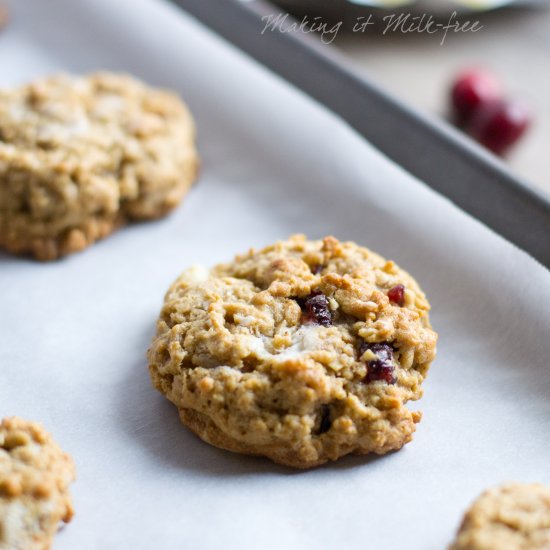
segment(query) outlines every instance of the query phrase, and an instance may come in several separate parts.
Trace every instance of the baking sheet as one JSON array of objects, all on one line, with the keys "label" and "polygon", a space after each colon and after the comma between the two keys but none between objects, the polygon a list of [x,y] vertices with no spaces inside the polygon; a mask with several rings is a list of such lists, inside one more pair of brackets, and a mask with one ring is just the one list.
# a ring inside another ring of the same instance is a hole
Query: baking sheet
[{"label": "baking sheet", "polygon": [[417,111],[389,94],[366,75],[362,74],[332,47],[322,44],[319,38],[292,28],[292,20],[286,20],[276,29],[263,32],[265,21],[279,13],[272,3],[259,0],[245,2],[230,0],[170,0],[182,7],[206,25],[336,113],[386,156],[473,216],[550,268],[550,247],[547,242],[550,231],[550,195],[514,175],[506,163],[441,118]]},{"label": "baking sheet", "polygon": [[[18,0],[12,3],[13,23],[0,37],[0,84],[11,84],[55,70],[87,71],[99,68],[127,70],[154,84],[176,88],[188,101],[197,119],[203,163],[201,179],[181,208],[165,220],[126,228],[82,254],[49,265],[0,255],[0,416],[15,414],[42,421],[77,462],[78,480],[73,487],[76,517],[56,538],[55,549],[289,548],[442,549],[450,541],[465,506],[485,487],[508,479],[549,482],[550,416],[549,322],[550,274],[536,262],[388,161],[330,113],[251,61],[173,7],[156,0],[49,0]],[[418,405],[425,413],[413,442],[401,451],[381,458],[349,458],[309,472],[295,472],[263,460],[230,454],[202,443],[180,426],[175,409],[151,388],[144,357],[166,287],[189,263],[217,263],[253,245],[260,246],[295,232],[317,237],[332,234],[364,244],[397,261],[419,279],[433,304],[433,324],[440,334],[439,355],[425,384],[426,395]]]}]

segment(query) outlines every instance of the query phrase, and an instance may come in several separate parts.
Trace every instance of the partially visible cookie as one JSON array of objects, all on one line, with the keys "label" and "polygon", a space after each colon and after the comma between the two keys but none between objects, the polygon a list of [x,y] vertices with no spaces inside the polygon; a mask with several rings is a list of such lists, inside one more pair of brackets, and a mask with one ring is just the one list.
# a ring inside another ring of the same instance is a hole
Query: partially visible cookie
[{"label": "partially visible cookie", "polygon": [[180,420],[207,442],[231,451],[266,456],[278,463],[305,469],[350,454],[384,453],[399,449],[411,439],[421,413],[407,409],[406,402],[422,397],[421,384],[435,355],[437,335],[431,328],[428,317],[429,304],[415,280],[393,263],[354,243],[340,242],[332,236],[315,242],[298,235],[290,239],[244,255],[212,269],[194,268],[185,271],[168,291],[148,356],[150,373],[155,387],[179,408]]},{"label": "partially visible cookie", "polygon": [[508,483],[499,487],[487,490],[475,501],[466,513],[455,542],[451,546],[449,550],[550,550],[550,487],[539,484]]},{"label": "partially visible cookie", "polygon": [[9,12],[8,8],[3,1],[0,4],[0,31],[2,31],[7,25],[9,21]]},{"label": "partially visible cookie", "polygon": [[71,457],[62,451],[49,434],[38,424],[14,417],[4,419],[0,424],[0,550],[46,550],[50,548],[61,521],[69,523],[73,514],[72,502],[67,488],[75,478],[75,469]]},{"label": "partially visible cookie", "polygon": [[175,94],[150,87],[128,75],[105,73],[96,73],[85,77],[56,76],[48,77],[18,88],[0,91],[0,246],[14,253],[31,254],[41,260],[50,260],[81,250],[128,221],[157,218],[164,215],[178,205],[194,180],[198,167],[194,124],[188,109]]}]

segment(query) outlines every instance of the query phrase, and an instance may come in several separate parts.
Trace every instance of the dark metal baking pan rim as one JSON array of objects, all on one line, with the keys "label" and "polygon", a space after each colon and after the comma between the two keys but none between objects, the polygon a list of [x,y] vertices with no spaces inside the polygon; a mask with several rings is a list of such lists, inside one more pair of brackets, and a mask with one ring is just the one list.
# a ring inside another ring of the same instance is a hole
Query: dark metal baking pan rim
[{"label": "dark metal baking pan rim", "polygon": [[265,16],[279,13],[281,9],[264,1],[242,2],[235,0],[170,0],[201,22],[333,111],[388,157],[441,194],[550,268],[550,200],[546,194],[512,174],[504,163],[443,121],[433,119],[410,108],[352,69],[332,48],[322,45],[309,35],[297,32],[283,32],[279,30],[261,33],[265,25]]}]

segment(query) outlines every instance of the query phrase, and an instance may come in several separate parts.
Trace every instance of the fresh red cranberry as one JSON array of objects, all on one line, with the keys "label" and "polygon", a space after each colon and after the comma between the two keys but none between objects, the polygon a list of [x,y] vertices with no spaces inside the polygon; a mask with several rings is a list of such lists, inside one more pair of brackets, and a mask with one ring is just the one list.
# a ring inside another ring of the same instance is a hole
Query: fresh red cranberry
[{"label": "fresh red cranberry", "polygon": [[503,92],[501,84],[493,74],[483,69],[471,69],[460,74],[453,84],[451,92],[453,106],[457,123],[462,126],[469,121],[476,111],[489,103],[502,98]]},{"label": "fresh red cranberry", "polygon": [[531,123],[531,114],[529,110],[523,103],[512,100],[500,100],[491,103],[476,111],[467,128],[468,132],[483,145],[497,154],[503,154],[525,133]]},{"label": "fresh red cranberry", "polygon": [[405,295],[405,286],[401,284],[397,284],[388,291],[387,295],[391,302],[393,302],[402,307],[404,305]]},{"label": "fresh red cranberry", "polygon": [[377,358],[367,361],[367,374],[366,379],[367,383],[380,380],[386,381],[389,384],[396,384],[394,359],[392,346],[386,343],[370,343],[362,342],[360,349],[360,357],[368,350],[373,352]]},{"label": "fresh red cranberry", "polygon": [[302,311],[302,323],[315,323],[327,327],[332,325],[332,318],[327,297],[319,290],[314,290],[309,296],[299,301]]}]

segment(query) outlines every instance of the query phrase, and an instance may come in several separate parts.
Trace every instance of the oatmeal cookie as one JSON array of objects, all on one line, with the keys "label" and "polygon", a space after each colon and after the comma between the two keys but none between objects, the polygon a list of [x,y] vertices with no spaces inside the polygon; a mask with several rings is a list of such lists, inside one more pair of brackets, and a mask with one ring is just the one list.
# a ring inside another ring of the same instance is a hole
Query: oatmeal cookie
[{"label": "oatmeal cookie", "polygon": [[71,457],[62,451],[47,432],[38,424],[14,417],[5,419],[0,424],[0,550],[45,550],[49,549],[60,522],[69,522],[73,514],[71,499],[67,487],[75,479],[75,470]]},{"label": "oatmeal cookie", "polygon": [[449,550],[550,550],[550,487],[539,484],[508,483],[503,486],[491,489],[483,493],[467,511],[455,541]]},{"label": "oatmeal cookie", "polygon": [[186,270],[167,292],[154,339],[148,353],[150,375],[155,387],[178,407],[181,421],[205,441],[228,450],[267,457],[276,462],[299,468],[313,467],[348,454],[387,453],[408,443],[422,414],[406,409],[406,401],[420,399],[422,382],[435,355],[436,333],[431,329],[428,317],[429,304],[415,280],[392,262],[351,242],[342,243],[332,237],[313,242],[299,235],[210,269],[196,267]]},{"label": "oatmeal cookie", "polygon": [[128,221],[157,218],[164,215],[178,205],[197,175],[198,159],[194,143],[194,123],[186,107],[176,95],[149,87],[130,76],[120,74],[96,73],[85,77],[53,76],[10,90],[0,91],[0,246],[14,253],[31,254],[41,260],[51,260],[83,249]]}]

